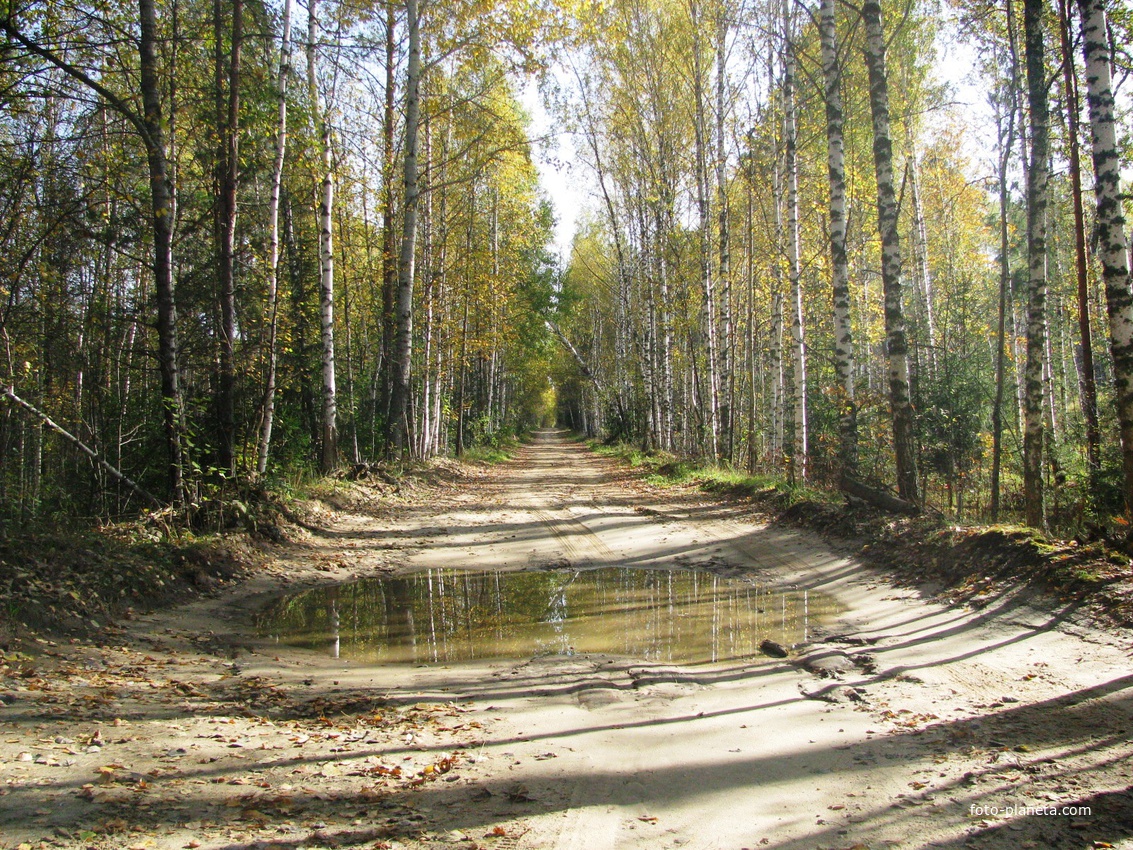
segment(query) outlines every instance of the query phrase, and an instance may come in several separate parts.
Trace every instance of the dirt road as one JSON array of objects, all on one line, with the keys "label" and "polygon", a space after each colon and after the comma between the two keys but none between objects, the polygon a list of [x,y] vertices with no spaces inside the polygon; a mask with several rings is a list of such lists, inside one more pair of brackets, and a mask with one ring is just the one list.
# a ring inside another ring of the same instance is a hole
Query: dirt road
[{"label": "dirt road", "polygon": [[[1133,847],[1133,710],[1129,635],[1107,636],[1075,620],[1072,612],[1003,597],[978,610],[947,608],[891,584],[809,536],[761,524],[739,507],[710,503],[694,493],[652,489],[559,434],[547,432],[506,465],[373,506],[345,507],[250,581],[207,599],[111,628],[103,645],[48,645],[0,685],[0,847],[291,848],[303,847],[696,848]],[[786,659],[757,658],[691,666],[596,655],[552,656],[428,666],[370,666],[278,646],[255,636],[251,617],[271,596],[321,582],[422,568],[524,569],[568,566],[692,569],[828,594],[842,611]]]}]

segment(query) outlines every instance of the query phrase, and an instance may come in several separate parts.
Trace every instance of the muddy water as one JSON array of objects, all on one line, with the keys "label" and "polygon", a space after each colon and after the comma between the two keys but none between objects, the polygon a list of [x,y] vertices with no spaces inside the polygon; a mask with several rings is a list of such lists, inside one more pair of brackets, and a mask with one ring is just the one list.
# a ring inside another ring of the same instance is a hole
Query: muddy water
[{"label": "muddy water", "polygon": [[592,653],[620,655],[653,661],[688,663],[714,662],[759,655],[759,644],[767,638],[788,645],[806,640],[809,628],[835,613],[830,599],[803,591],[774,590],[745,581],[693,571],[607,568],[581,571],[505,572],[474,572],[434,569],[399,578],[370,579],[310,590],[279,600],[257,618],[257,631],[284,644],[316,650],[363,663],[444,663],[470,660]]}]

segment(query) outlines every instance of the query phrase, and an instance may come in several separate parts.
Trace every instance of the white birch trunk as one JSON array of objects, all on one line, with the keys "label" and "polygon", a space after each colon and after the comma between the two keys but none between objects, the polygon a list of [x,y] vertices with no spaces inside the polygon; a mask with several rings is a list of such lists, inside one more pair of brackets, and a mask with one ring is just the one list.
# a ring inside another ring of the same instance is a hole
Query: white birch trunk
[{"label": "white birch trunk", "polygon": [[320,104],[316,77],[318,28],[316,0],[309,0],[308,19],[307,67],[310,105],[315,126],[321,141],[322,176],[317,201],[317,220],[319,236],[320,302],[320,323],[322,354],[322,381],[323,399],[322,444],[320,466],[325,473],[331,471],[337,465],[337,402],[335,380],[334,332],[333,249],[332,217],[333,211],[333,177],[329,125]]},{"label": "white birch trunk", "polygon": [[267,369],[261,429],[257,457],[257,475],[262,476],[266,474],[269,458],[274,418],[277,366],[278,314],[278,278],[280,255],[279,210],[283,169],[287,144],[287,91],[290,69],[292,0],[285,0],[284,4],[279,66],[277,75],[278,99],[278,122],[269,207],[269,273],[267,293],[268,333]]},{"label": "white birch trunk", "polygon": [[885,48],[880,3],[876,0],[866,0],[861,9],[866,38],[866,61],[868,70],[873,131],[873,149],[878,201],[878,222],[882,246],[882,277],[884,297],[889,393],[893,425],[896,472],[899,495],[908,502],[919,503],[915,463],[915,433],[910,395],[906,329],[902,305],[901,256],[896,198],[894,189],[887,78],[885,64]]},{"label": "white birch trunk", "polygon": [[420,115],[420,81],[422,73],[419,12],[417,0],[407,0],[407,25],[409,45],[406,82],[406,124],[404,144],[403,177],[404,192],[402,236],[398,264],[398,284],[395,306],[394,378],[392,387],[388,439],[391,449],[399,454],[409,447],[408,418],[412,352],[413,298],[419,191],[418,178],[418,127]]},{"label": "white birch trunk", "polygon": [[927,231],[920,188],[920,179],[915,142],[910,128],[908,134],[908,149],[909,184],[913,206],[914,220],[913,242],[914,254],[914,261],[917,271],[920,294],[923,305],[927,337],[929,375],[936,375],[936,343],[937,339],[933,295],[933,287],[928,257]]},{"label": "white birch trunk", "polygon": [[829,192],[829,228],[834,326],[835,370],[838,382],[838,393],[841,474],[856,476],[857,458],[857,430],[853,366],[854,358],[848,261],[846,250],[847,225],[843,127],[844,115],[840,88],[841,72],[838,61],[835,13],[835,0],[821,0],[819,24],[827,127]]},{"label": "white birch trunk", "polygon": [[708,397],[703,403],[706,413],[710,457],[715,462],[719,456],[719,385],[716,317],[716,297],[711,258],[711,218],[709,205],[708,146],[708,129],[704,90],[705,86],[702,51],[699,35],[701,17],[697,0],[691,0],[690,7],[693,30],[693,64],[695,111],[694,131],[696,168],[696,199],[698,212],[699,262],[700,279],[703,291],[703,313],[702,324],[706,338],[707,357],[706,370]]},{"label": "white birch trunk", "polygon": [[657,274],[658,278],[660,301],[659,309],[661,373],[663,400],[662,418],[663,422],[662,443],[661,448],[671,450],[673,446],[673,406],[675,402],[672,369],[672,324],[669,314],[669,290],[667,269],[662,249],[663,241],[662,216],[658,214]]},{"label": "white birch trunk", "polygon": [[797,126],[795,98],[795,61],[793,44],[786,44],[784,84],[784,119],[786,148],[788,261],[791,305],[792,382],[793,446],[789,458],[789,474],[795,479],[804,481],[808,478],[807,385],[807,371],[803,306],[801,282],[800,241],[798,185]]},{"label": "white birch trunk", "polygon": [[785,384],[785,374],[782,351],[783,329],[783,296],[778,287],[772,296],[771,337],[770,343],[771,399],[771,444],[770,451],[772,464],[778,464],[783,454],[784,444]]},{"label": "white birch trunk", "polygon": [[1043,38],[1043,0],[1024,0],[1025,53],[1031,134],[1027,186],[1027,243],[1029,276],[1026,321],[1026,354],[1023,377],[1024,453],[1023,457],[1025,518],[1028,525],[1040,528],[1045,523],[1043,480],[1044,400],[1043,364],[1045,354],[1047,277],[1046,218],[1048,175],[1049,130],[1046,74]]},{"label": "white birch trunk", "polygon": [[1120,187],[1120,164],[1116,134],[1110,51],[1106,22],[1106,5],[1104,0],[1079,0],[1082,35],[1086,65],[1088,103],[1092,133],[1092,153],[1094,161],[1098,255],[1102,265],[1113,362],[1117,413],[1120,431],[1127,516],[1133,515],[1133,295],[1130,290],[1130,263]]},{"label": "white birch trunk", "polygon": [[726,4],[717,3],[716,64],[716,140],[715,169],[717,204],[718,277],[721,289],[718,307],[719,313],[717,324],[720,334],[719,359],[721,449],[725,460],[731,464],[734,452],[734,383],[733,372],[734,326],[732,310],[731,264],[729,238],[729,209],[727,187],[728,163],[725,131],[727,111],[727,39],[728,29]]},{"label": "white birch trunk", "polygon": [[332,220],[334,195],[333,172],[330,134],[324,123],[323,140],[323,175],[319,210],[320,300],[320,315],[322,354],[323,403],[323,428],[322,467],[325,472],[331,471],[337,464],[337,400],[335,376],[334,303],[334,265]]}]

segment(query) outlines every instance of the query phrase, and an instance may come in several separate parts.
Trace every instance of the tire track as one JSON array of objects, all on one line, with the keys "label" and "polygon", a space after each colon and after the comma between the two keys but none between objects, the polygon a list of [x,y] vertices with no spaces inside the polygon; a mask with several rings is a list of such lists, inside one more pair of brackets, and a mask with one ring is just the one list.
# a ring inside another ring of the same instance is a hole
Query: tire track
[{"label": "tire track", "polygon": [[572,517],[555,517],[546,510],[532,509],[531,514],[545,526],[562,546],[572,564],[584,563],[597,566],[614,566],[619,560],[619,556],[610,549],[603,540],[581,521]]}]

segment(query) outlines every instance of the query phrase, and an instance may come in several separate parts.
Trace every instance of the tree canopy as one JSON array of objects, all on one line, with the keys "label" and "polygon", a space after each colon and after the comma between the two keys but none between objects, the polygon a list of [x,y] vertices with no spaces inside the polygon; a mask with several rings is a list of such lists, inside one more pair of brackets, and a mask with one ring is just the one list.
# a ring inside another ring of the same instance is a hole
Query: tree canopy
[{"label": "tree canopy", "polygon": [[[1064,529],[1128,518],[1133,492],[1133,315],[1121,169],[1130,156],[1127,98],[1129,9],[1106,0],[1001,2],[764,3],[757,0],[411,0],[407,2],[215,0],[9,1],[0,18],[0,242],[5,260],[0,324],[9,401],[0,420],[0,511],[5,516],[115,516],[147,506],[145,494],[183,505],[237,482],[388,457],[453,455],[555,422],[598,437],[815,484],[849,487],[969,520],[1009,516]],[[558,210],[539,182],[540,130],[528,114],[535,86],[578,156],[571,175],[591,191],[586,211]],[[958,108],[940,67],[945,49],[969,57],[979,109]],[[567,257],[552,248],[556,215],[581,213]]]}]

